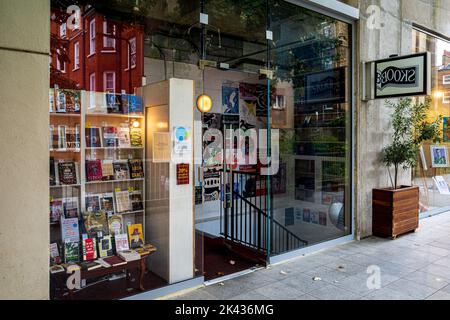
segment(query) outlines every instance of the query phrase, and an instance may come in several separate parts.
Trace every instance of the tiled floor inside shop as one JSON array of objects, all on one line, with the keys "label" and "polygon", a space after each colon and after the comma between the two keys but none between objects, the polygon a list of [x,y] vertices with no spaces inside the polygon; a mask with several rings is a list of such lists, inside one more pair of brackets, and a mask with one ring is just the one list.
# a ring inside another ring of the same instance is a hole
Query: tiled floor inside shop
[{"label": "tiled floor inside shop", "polygon": [[[183,295],[169,297],[170,299],[203,300],[221,300],[225,299],[238,300],[294,300],[354,300],[358,299],[381,300],[439,299],[450,300],[450,212],[422,220],[418,232],[405,235],[394,241],[372,237],[359,242],[353,242],[322,251],[240,277],[217,284],[192,291]],[[381,281],[377,287],[377,270],[379,271]]]}]

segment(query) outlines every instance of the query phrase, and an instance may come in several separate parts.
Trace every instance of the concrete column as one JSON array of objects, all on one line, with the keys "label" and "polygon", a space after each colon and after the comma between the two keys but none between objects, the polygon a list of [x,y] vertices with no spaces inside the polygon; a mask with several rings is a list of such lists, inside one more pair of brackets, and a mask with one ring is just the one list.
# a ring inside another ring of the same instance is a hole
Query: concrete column
[{"label": "concrete column", "polygon": [[0,6],[0,192],[0,299],[48,299],[49,295],[49,172],[48,135],[49,119],[48,112],[49,68],[50,0],[1,0]]}]

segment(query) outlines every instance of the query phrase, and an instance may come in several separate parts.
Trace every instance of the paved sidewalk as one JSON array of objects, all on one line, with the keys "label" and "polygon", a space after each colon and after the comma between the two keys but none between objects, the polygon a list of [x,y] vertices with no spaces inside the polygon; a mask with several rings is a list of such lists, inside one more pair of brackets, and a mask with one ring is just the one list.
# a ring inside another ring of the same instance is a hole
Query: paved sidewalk
[{"label": "paved sidewalk", "polygon": [[[372,237],[359,242],[353,242],[299,258],[280,265],[259,271],[215,285],[202,288],[183,295],[177,296],[171,299],[202,300],[355,300],[398,300],[425,299],[450,300],[450,213],[445,214],[422,220],[418,232],[403,236],[394,241]],[[369,289],[366,282],[371,275],[366,272],[369,266],[378,266],[381,273],[381,289]]]}]

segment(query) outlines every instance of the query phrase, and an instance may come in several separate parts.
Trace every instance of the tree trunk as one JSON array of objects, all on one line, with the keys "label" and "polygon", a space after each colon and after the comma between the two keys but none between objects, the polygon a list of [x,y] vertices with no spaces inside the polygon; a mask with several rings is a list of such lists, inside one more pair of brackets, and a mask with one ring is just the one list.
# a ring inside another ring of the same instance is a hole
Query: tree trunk
[{"label": "tree trunk", "polygon": [[395,169],[394,182],[394,190],[396,190],[398,185],[398,165],[395,165]]}]

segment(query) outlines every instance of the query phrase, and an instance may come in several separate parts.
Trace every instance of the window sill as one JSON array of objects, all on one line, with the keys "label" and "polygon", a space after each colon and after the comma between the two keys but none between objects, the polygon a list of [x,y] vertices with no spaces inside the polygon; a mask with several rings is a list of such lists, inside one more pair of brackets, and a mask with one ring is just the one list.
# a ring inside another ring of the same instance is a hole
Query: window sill
[{"label": "window sill", "polygon": [[117,51],[115,50],[102,50],[101,53],[105,53],[108,54],[113,53],[117,53]]},{"label": "window sill", "polygon": [[95,53],[91,53],[86,57],[89,58],[95,55],[97,53],[93,52]]}]

